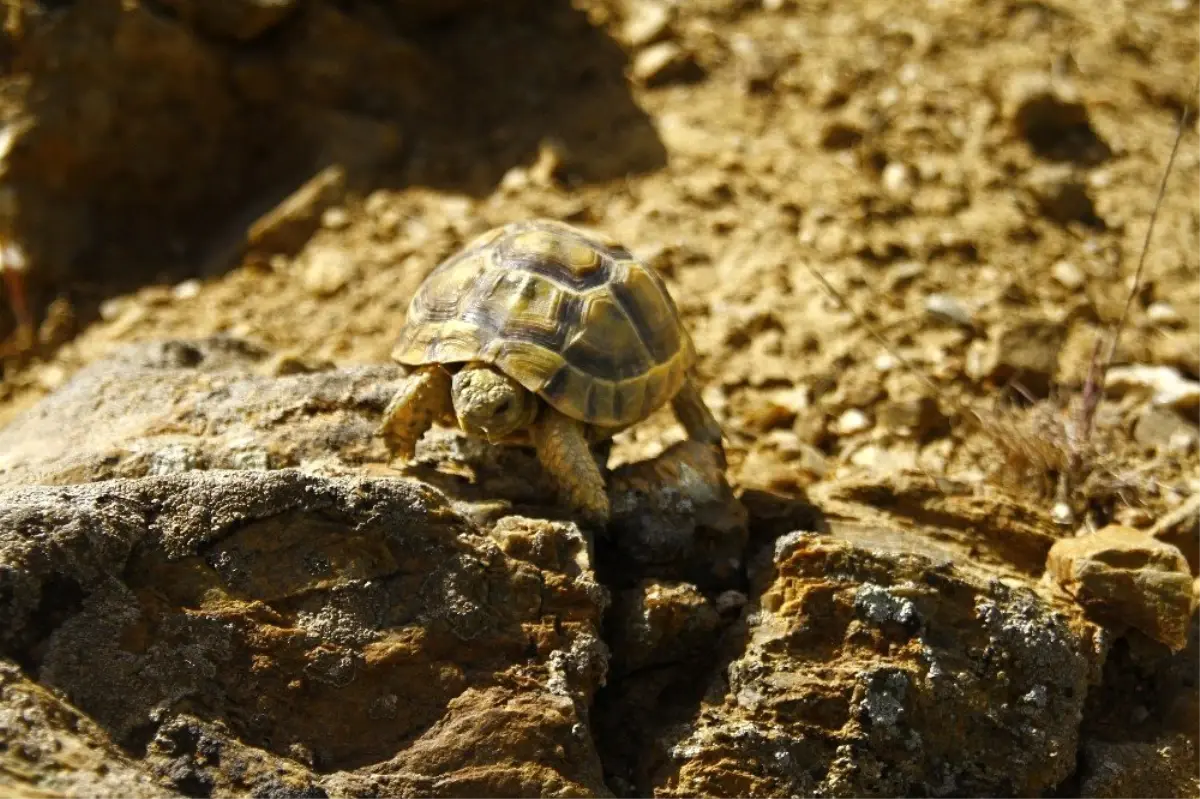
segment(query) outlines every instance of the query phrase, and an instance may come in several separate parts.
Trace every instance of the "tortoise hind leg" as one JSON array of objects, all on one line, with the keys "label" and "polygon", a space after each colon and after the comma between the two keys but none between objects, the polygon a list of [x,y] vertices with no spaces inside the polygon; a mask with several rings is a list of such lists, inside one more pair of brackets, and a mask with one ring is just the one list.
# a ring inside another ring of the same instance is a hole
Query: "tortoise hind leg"
[{"label": "tortoise hind leg", "polygon": [[569,505],[584,516],[588,523],[602,527],[609,521],[610,507],[605,482],[589,444],[582,423],[548,408],[544,409],[530,431],[542,466],[552,477]]},{"label": "tortoise hind leg", "polygon": [[673,413],[688,433],[689,438],[714,447],[724,459],[723,435],[721,426],[702,400],[700,393],[692,379],[688,378],[672,400]]},{"label": "tortoise hind leg", "polygon": [[407,460],[414,456],[417,442],[426,431],[448,414],[452,414],[450,375],[439,365],[432,364],[417,368],[406,379],[385,410],[379,430],[390,452]]}]

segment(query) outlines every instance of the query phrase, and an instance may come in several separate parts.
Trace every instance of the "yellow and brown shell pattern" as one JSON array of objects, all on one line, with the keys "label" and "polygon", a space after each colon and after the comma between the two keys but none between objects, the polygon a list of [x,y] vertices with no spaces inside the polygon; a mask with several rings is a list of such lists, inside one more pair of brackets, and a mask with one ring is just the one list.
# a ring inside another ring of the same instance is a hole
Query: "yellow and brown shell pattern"
[{"label": "yellow and brown shell pattern", "polygon": [[565,415],[600,427],[620,429],[640,421],[671,398],[679,389],[695,359],[694,346],[660,277],[621,246],[552,220],[529,220],[500,227],[483,234],[431,272],[414,296],[392,358],[408,366],[479,361],[494,365]]}]

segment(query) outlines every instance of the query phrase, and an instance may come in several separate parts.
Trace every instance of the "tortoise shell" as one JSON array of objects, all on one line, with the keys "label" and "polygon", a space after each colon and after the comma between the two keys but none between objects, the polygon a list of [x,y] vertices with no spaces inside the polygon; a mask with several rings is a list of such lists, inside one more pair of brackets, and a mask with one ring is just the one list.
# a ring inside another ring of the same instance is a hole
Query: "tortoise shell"
[{"label": "tortoise shell", "polygon": [[618,429],[637,423],[666,402],[679,390],[696,358],[693,343],[659,274],[617,243],[554,220],[532,220],[507,224],[484,233],[434,269],[416,291],[392,357],[403,365],[485,363],[496,367],[565,415],[599,427]]}]

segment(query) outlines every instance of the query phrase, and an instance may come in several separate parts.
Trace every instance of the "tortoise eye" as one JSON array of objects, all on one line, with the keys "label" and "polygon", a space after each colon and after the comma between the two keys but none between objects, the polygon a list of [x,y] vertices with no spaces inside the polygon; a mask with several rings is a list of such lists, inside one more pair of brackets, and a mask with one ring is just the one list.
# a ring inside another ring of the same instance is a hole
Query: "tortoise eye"
[{"label": "tortoise eye", "polygon": [[511,406],[511,401],[506,399],[496,408],[497,412],[503,414],[508,412]]}]

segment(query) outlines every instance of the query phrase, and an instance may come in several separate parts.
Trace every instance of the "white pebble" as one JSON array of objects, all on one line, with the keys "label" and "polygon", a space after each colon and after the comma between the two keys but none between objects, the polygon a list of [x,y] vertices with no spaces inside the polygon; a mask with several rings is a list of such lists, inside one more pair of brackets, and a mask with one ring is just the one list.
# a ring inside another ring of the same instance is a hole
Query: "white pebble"
[{"label": "white pebble", "polygon": [[1184,320],[1180,314],[1170,305],[1164,302],[1154,302],[1146,310],[1147,319],[1157,325],[1168,326],[1176,326],[1182,324]]},{"label": "white pebble", "polygon": [[343,207],[332,207],[325,210],[322,215],[322,223],[323,227],[333,230],[338,230],[343,229],[349,225],[350,221],[349,213]]},{"label": "white pebble", "polygon": [[186,300],[196,297],[200,292],[202,285],[200,281],[195,279],[190,279],[177,284],[172,290],[173,297],[178,300]]},{"label": "white pebble", "polygon": [[1073,290],[1081,288],[1086,282],[1086,277],[1080,268],[1073,263],[1069,261],[1062,260],[1055,263],[1051,270],[1051,274],[1054,279],[1065,288]]},{"label": "white pebble", "polygon": [[925,301],[925,309],[928,314],[947,320],[966,327],[974,326],[971,312],[958,300],[950,295],[942,294],[930,294]]},{"label": "white pebble", "polygon": [[886,192],[893,197],[902,199],[907,198],[913,193],[913,170],[905,163],[893,161],[888,163],[882,170],[881,181]]},{"label": "white pebble", "polygon": [[325,246],[313,248],[308,254],[302,277],[304,286],[316,296],[329,296],[340,290],[352,277],[354,270],[354,264],[349,254],[340,248]]},{"label": "white pebble", "polygon": [[835,432],[840,435],[850,435],[867,430],[872,426],[870,418],[861,410],[855,408],[851,408],[842,413],[834,425]]},{"label": "white pebble", "polygon": [[1195,413],[1200,406],[1200,383],[1184,378],[1177,370],[1168,366],[1133,365],[1122,367],[1115,367],[1109,370],[1106,377],[1105,389],[1118,395],[1132,391],[1139,391],[1151,395],[1154,404],[1171,408],[1185,414]]}]

